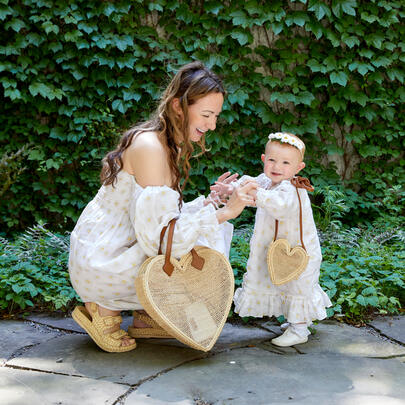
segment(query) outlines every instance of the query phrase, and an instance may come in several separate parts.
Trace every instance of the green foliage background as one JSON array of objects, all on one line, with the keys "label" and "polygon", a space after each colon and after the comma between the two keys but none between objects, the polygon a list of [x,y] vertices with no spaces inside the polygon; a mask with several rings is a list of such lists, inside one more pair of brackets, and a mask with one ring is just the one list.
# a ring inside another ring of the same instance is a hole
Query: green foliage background
[{"label": "green foliage background", "polygon": [[[260,170],[259,157],[268,132],[287,129],[302,136],[309,147],[307,174],[317,186],[343,184],[352,202],[350,216],[354,220],[367,211],[372,217],[375,198],[383,197],[383,189],[404,181],[404,130],[403,126],[404,26],[399,22],[404,13],[403,2],[370,0],[232,1],[201,0],[185,1],[159,0],[151,1],[135,0],[99,1],[0,0],[0,156],[8,156],[0,167],[0,177],[4,184],[0,205],[0,226],[3,232],[19,231],[43,218],[54,228],[71,229],[82,209],[99,187],[98,176],[102,156],[115,145],[120,129],[146,118],[155,107],[160,93],[177,67],[194,59],[200,59],[223,77],[229,94],[215,134],[209,135],[207,141],[212,150],[194,164],[189,194],[206,191],[210,182],[226,169],[254,174]],[[324,156],[339,156],[344,164],[338,175],[336,166]]]}]

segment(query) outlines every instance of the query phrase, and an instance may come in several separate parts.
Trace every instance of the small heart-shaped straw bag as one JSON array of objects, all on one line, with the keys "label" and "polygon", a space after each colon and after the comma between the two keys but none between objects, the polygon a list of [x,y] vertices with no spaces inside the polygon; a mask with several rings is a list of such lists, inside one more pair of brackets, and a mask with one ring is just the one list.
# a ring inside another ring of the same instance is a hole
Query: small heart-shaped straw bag
[{"label": "small heart-shaped straw bag", "polygon": [[305,269],[308,263],[309,259],[303,240],[302,209],[301,199],[299,193],[298,188],[303,188],[313,192],[313,188],[308,179],[297,176],[290,181],[295,186],[299,203],[299,221],[301,246],[297,246],[292,249],[287,239],[277,239],[278,229],[278,220],[275,220],[275,233],[274,238],[268,249],[267,260],[268,269],[272,283],[275,285],[281,285],[298,278]]},{"label": "small heart-shaped straw bag", "polygon": [[[220,253],[215,250],[201,246],[197,246],[179,260],[171,257],[173,236],[176,219],[172,219],[161,231],[158,256],[149,258],[142,264],[135,282],[136,291],[140,302],[148,314],[165,330],[172,336],[190,347],[204,351],[210,350],[220,335],[230,310],[234,289],[234,275],[228,260]],[[162,254],[161,248],[163,239],[167,228],[169,228],[166,255]]]}]

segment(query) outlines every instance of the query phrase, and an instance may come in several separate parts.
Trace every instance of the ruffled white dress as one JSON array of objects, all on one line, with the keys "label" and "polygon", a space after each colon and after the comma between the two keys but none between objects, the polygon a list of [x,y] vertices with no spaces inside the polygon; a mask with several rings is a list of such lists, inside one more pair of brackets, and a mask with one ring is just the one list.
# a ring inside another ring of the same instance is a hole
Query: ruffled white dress
[{"label": "ruffled white dress", "polygon": [[[247,265],[247,271],[244,275],[242,287],[236,290],[234,298],[235,310],[242,317],[247,316],[258,317],[283,315],[291,323],[298,323],[305,322],[309,325],[316,319],[320,320],[327,317],[325,308],[332,305],[329,298],[319,285],[320,266],[322,258],[320,245],[312,213],[311,205],[306,189],[299,189],[302,204],[303,222],[303,238],[305,247],[310,257],[307,267],[298,279],[279,286],[273,285],[269,276],[266,259],[268,247],[274,238],[275,226],[275,219],[279,220],[278,238],[286,238],[292,247],[300,245],[299,212],[299,203],[295,188],[290,181],[285,180],[271,189],[271,181],[264,173],[255,178],[260,187],[257,193],[257,209],[255,221],[254,232],[250,242],[250,253]],[[243,176],[237,183],[243,182],[249,176]]]},{"label": "ruffled white dress", "polygon": [[73,287],[84,302],[93,302],[112,310],[132,310],[143,309],[136,296],[134,281],[140,266],[148,256],[157,256],[161,229],[173,218],[179,218],[176,222],[172,248],[172,256],[179,258],[197,245],[203,245],[215,249],[228,256],[234,226],[228,223],[219,225],[212,205],[203,206],[204,196],[183,205],[180,212],[178,205],[179,193],[166,186],[142,187],[137,184],[133,176],[122,170],[117,174],[117,183],[113,186],[102,186],[95,197],[84,209],[70,237],[69,273]]}]

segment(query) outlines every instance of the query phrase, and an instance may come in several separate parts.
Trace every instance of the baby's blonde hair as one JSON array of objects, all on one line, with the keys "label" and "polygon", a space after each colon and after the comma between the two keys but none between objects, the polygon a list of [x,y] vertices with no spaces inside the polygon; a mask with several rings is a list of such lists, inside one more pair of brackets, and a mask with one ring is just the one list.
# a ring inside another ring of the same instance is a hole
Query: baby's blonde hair
[{"label": "baby's blonde hair", "polygon": [[270,146],[271,142],[278,142],[279,144],[294,148],[298,150],[300,152],[302,159],[304,159],[305,151],[306,149],[305,144],[301,138],[294,134],[286,132],[281,133],[284,134],[296,139],[302,143],[303,147],[304,148],[300,149],[298,147],[291,144],[287,142],[283,142],[281,139],[277,139],[273,138],[274,139],[269,139],[265,147],[265,151],[267,154],[268,148]]}]

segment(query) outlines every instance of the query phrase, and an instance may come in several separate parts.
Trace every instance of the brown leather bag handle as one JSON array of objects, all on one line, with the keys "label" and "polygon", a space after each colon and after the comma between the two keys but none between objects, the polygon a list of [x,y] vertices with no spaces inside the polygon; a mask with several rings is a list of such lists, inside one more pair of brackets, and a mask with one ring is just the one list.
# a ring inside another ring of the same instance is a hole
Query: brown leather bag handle
[{"label": "brown leather bag handle", "polygon": [[[174,270],[174,267],[170,260],[172,247],[173,237],[174,233],[174,229],[177,218],[173,218],[168,225],[163,228],[160,235],[160,242],[158,254],[162,254],[162,249],[161,249],[163,241],[164,236],[166,232],[167,228],[169,228],[168,238],[166,251],[165,256],[165,261],[163,267],[163,269],[168,276],[170,277]],[[198,255],[194,248],[192,248],[191,251],[192,256],[192,260],[191,265],[198,270],[202,270],[205,262],[205,259]]]},{"label": "brown leather bag handle", "polygon": [[[301,199],[299,193],[298,188],[295,184],[295,186],[298,198],[299,204],[299,208],[300,210],[299,215],[300,235],[301,244],[304,250],[306,250],[303,240],[303,234],[302,215],[302,206]],[[273,241],[276,241],[278,232],[278,221],[276,218],[275,223],[275,233]]]}]

